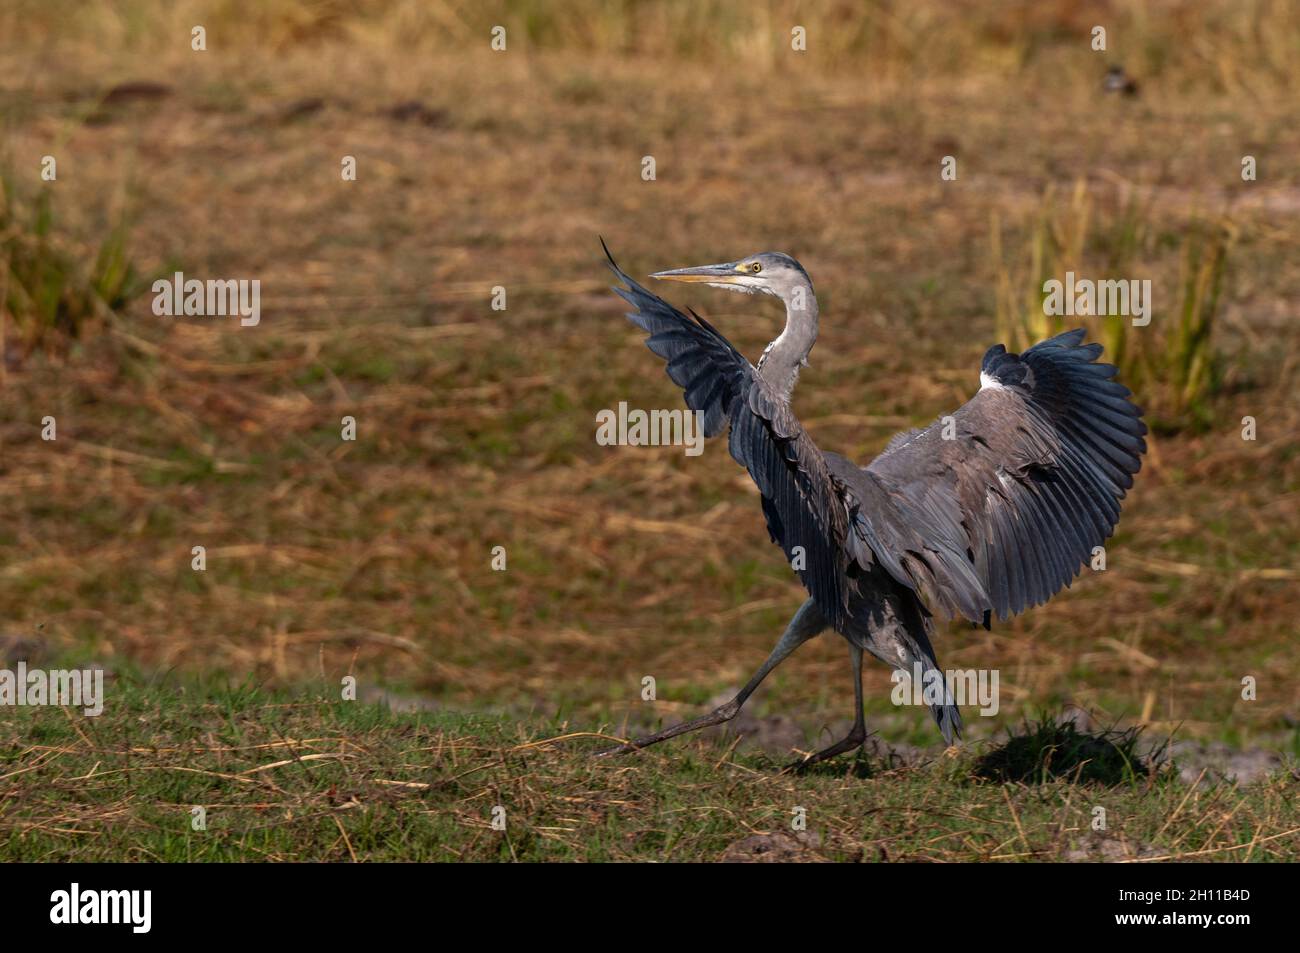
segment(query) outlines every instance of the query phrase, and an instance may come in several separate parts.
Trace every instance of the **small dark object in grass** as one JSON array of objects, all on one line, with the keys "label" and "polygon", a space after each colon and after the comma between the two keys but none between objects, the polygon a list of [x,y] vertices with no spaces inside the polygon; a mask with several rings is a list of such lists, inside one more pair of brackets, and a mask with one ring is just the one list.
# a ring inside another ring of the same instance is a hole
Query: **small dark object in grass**
[{"label": "small dark object in grass", "polygon": [[172,86],[163,83],[148,81],[132,81],[118,84],[111,88],[103,97],[101,105],[112,106],[134,101],[155,101],[171,95],[173,91]]},{"label": "small dark object in grass", "polygon": [[287,123],[312,115],[323,109],[326,103],[322,97],[306,97],[294,101],[282,109],[277,117],[280,122]]},{"label": "small dark object in grass", "polygon": [[1128,97],[1132,97],[1138,95],[1139,87],[1138,82],[1128,75],[1122,66],[1110,66],[1103,81],[1103,90],[1107,93],[1118,93]]},{"label": "small dark object in grass", "polygon": [[172,95],[173,88],[165,84],[149,81],[132,81],[113,86],[103,95],[90,113],[86,115],[84,120],[88,125],[97,126],[105,125],[127,113],[133,104],[154,103]]},{"label": "small dark object in grass", "polygon": [[1061,723],[1046,717],[1033,724],[1026,724],[1023,734],[1011,735],[1005,744],[995,748],[979,759],[974,770],[975,776],[985,780],[1004,782],[1041,783],[1057,779],[1113,785],[1129,782],[1151,773],[1151,767],[1137,754],[1137,742],[1142,729],[1138,727],[1081,733],[1072,720]]},{"label": "small dark object in grass", "polygon": [[444,110],[431,108],[417,100],[408,100],[399,103],[389,109],[386,114],[391,118],[404,122],[415,121],[429,127],[445,125],[448,113]]}]

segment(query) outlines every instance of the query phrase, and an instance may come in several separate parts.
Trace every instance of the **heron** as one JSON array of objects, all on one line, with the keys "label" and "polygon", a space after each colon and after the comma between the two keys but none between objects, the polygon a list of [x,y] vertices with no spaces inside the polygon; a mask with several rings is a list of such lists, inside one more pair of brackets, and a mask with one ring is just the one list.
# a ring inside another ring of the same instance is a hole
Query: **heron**
[{"label": "heron", "polygon": [[894,669],[943,687],[928,706],[947,747],[962,734],[961,716],[932,645],[936,624],[957,619],[985,627],[1043,603],[1071,582],[1113,532],[1146,448],[1141,412],[1096,343],[1084,343],[1084,329],[1066,331],[1015,354],[999,343],[986,350],[978,375],[979,389],[964,405],[925,428],[898,433],[866,467],[817,446],[791,408],[792,393],[818,336],[819,310],[809,272],[787,253],[765,252],[732,261],[656,272],[649,277],[664,281],[699,283],[727,291],[776,297],[786,305],[785,327],[752,364],[718,330],[692,310],[683,313],[621,270],[602,239],[608,266],[623,285],[612,289],[632,307],[628,314],[701,421],[706,439],[728,431],[728,450],[756,483],[769,535],[795,570],[808,594],[767,658],[735,696],[712,712],[602,751],[601,755],[630,752],[733,719],[761,682],[802,644],[830,629],[846,640],[856,696],[853,727],[844,738],[790,766],[801,769],[862,747],[866,739],[862,674],[865,653]]}]

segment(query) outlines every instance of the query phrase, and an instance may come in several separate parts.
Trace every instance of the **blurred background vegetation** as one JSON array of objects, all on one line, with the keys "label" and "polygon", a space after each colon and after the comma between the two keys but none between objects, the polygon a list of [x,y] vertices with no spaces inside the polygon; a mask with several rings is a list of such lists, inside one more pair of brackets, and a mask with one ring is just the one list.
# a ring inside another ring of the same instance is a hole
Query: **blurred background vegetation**
[{"label": "blurred background vegetation", "polygon": [[[1108,720],[1228,740],[1294,746],[1300,715],[1296,606],[1300,180],[1300,7],[1282,0],[1102,2],[469,2],[59,2],[19,0],[0,8],[2,398],[0,422],[0,619],[22,652],[90,656],[114,666],[252,675],[277,685],[355,670],[367,688],[435,705],[568,714],[619,725],[687,711],[745,679],[801,599],[799,585],[767,539],[751,485],[718,443],[694,459],[673,448],[599,448],[595,412],[611,406],[677,407],[681,399],[607,290],[597,233],[633,274],[779,248],[797,256],[814,276],[823,308],[822,337],[795,403],[819,444],[866,461],[900,429],[948,412],[974,392],[982,350],[999,339],[1020,347],[1055,330],[1041,309],[1043,279],[1064,274],[1152,279],[1155,319],[1144,329],[1117,318],[1077,320],[1105,345],[1157,428],[1103,574],[1088,572],[1048,606],[989,632],[953,628],[938,639],[945,666],[1002,669],[1003,708],[997,720],[970,718],[977,737],[1038,707],[1077,702]],[[831,638],[803,649],[756,699],[758,708],[794,712],[809,732],[848,716],[850,688],[842,650]],[[153,316],[147,280],[169,272],[262,280],[263,323]],[[769,304],[690,290],[683,296],[754,357],[782,319]],[[888,673],[876,666],[868,683],[869,723],[889,737],[933,741],[926,717],[888,704]],[[1139,85],[1134,97],[1103,93],[1105,69],[1121,64]],[[653,713],[638,698],[645,674],[661,686]],[[1261,680],[1260,701],[1240,701],[1243,675]],[[1258,181],[1241,181],[1242,156],[1258,157]],[[489,309],[494,285],[509,289],[508,311]],[[357,418],[359,440],[340,441],[342,416]],[[342,156],[357,156],[357,181],[340,180]],[[40,440],[43,416],[57,417],[59,440]],[[192,546],[207,546],[208,570],[190,569]],[[957,181],[940,181],[942,157],[957,158]],[[58,179],[40,180],[43,156],[57,157]],[[1090,49],[1093,26],[1107,27],[1107,51]],[[490,570],[495,545],[508,551],[508,571]],[[489,49],[495,25],[506,27],[507,51]],[[791,50],[792,27],[806,28],[807,52]],[[190,49],[193,26],[206,28],[206,52]],[[1241,440],[1243,417],[1256,418],[1258,440]],[[644,155],[656,157],[656,181],[640,178]]]}]

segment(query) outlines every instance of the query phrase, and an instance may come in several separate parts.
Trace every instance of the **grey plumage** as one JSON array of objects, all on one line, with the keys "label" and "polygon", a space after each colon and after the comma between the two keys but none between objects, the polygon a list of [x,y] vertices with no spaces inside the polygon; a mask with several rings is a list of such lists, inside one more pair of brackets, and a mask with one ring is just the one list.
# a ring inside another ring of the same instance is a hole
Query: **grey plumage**
[{"label": "grey plumage", "polygon": [[[830,626],[858,650],[865,650],[895,668],[938,670],[932,643],[933,619],[963,618],[986,625],[1042,603],[1069,583],[1113,530],[1145,448],[1145,426],[1111,365],[1097,363],[1101,346],[1083,343],[1083,330],[1068,331],[1016,355],[997,344],[982,361],[980,391],[946,420],[898,436],[865,468],[816,446],[790,408],[791,391],[817,335],[818,311],[810,277],[790,256],[766,253],[734,262],[658,273],[655,277],[778,296],[787,304],[787,326],[754,366],[717,329],[692,311],[684,313],[635,282],[609,256],[609,266],[625,285],[614,289],[632,308],[627,317],[648,334],[649,349],[666,360],[669,377],[683,389],[688,408],[702,412],[706,437],[729,429],[728,450],[757,483],[770,536],[791,560],[800,546],[806,559],[798,573],[811,598],[761,671],[733,703],[735,711],[767,672],[813,631]],[[950,697],[932,711],[947,742],[960,732],[961,718]],[[709,721],[707,717],[616,748],[631,751]],[[864,736],[860,703],[853,735]]]},{"label": "grey plumage", "polygon": [[953,414],[954,440],[942,440],[942,421],[888,449],[860,473],[874,477],[893,504],[866,514],[888,550],[899,519],[921,519],[930,558],[908,562],[895,577],[925,596],[927,605],[947,618],[962,615],[977,622],[986,610],[1002,619],[1039,604],[1069,584],[1097,547],[1111,535],[1145,447],[1140,410],[1129,401],[1130,390],[1113,381],[1115,367],[1095,362],[1102,350],[1099,344],[1081,345],[1084,332],[1079,328],[1039,343],[1018,357],[999,345],[987,351],[981,371],[991,382]]}]

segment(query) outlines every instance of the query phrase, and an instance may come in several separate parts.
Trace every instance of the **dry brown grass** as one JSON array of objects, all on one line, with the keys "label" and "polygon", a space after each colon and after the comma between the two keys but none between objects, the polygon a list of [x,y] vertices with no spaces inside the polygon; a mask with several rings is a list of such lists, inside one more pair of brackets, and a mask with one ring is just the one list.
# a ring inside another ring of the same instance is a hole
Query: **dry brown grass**
[{"label": "dry brown grass", "polygon": [[[991,21],[970,35],[935,4],[884,7],[883,46],[840,44],[831,61],[704,46],[670,61],[654,31],[626,42],[542,33],[494,55],[480,26],[498,14],[458,4],[394,4],[360,18],[346,4],[276,4],[248,25],[221,7],[143,5],[140,22],[102,10],[66,33],[31,11],[6,15],[0,70],[13,166],[30,173],[50,150],[60,156],[56,200],[71,228],[87,234],[129,205],[140,266],[262,280],[262,326],[212,319],[155,319],[145,302],[66,359],[9,366],[0,429],[0,609],[10,629],[41,632],[54,648],[140,666],[251,673],[283,683],[350,670],[465,706],[575,706],[588,719],[637,717],[641,676],[658,677],[664,718],[746,678],[802,595],[764,531],[753,489],[719,444],[689,461],[678,449],[598,448],[594,413],[609,406],[677,407],[680,399],[608,293],[595,235],[602,233],[632,273],[780,247],[811,269],[824,307],[823,334],[796,405],[821,445],[866,459],[905,422],[925,422],[969,397],[992,330],[995,287],[987,246],[992,213],[1021,221],[1050,184],[1149,190],[1151,233],[1176,240],[1193,211],[1232,211],[1241,231],[1219,339],[1234,373],[1205,434],[1155,439],[1102,575],[1086,575],[1050,605],[989,633],[956,628],[939,639],[945,666],[1002,669],[1003,719],[1069,699],[1117,720],[1275,744],[1300,710],[1294,614],[1300,493],[1296,244],[1300,130],[1287,82],[1295,61],[1245,53],[1253,15],[1263,37],[1295,36],[1285,4],[1152,4],[1127,61],[1145,82],[1137,101],[1113,101],[1097,91],[1104,62],[1067,31],[1071,18]],[[765,688],[766,704],[838,719],[851,698],[842,650],[829,639],[803,650]],[[685,297],[752,355],[775,333],[779,313],[754,301],[706,295]],[[931,726],[887,705],[887,672],[870,674],[873,723],[895,734]],[[109,88],[132,79],[168,83],[163,99],[103,105]],[[189,52],[188,27],[210,21],[208,53]],[[1240,183],[1240,155],[1260,156],[1261,181]],[[939,183],[938,158],[958,155],[959,182]],[[429,121],[395,119],[392,108],[416,99]],[[1259,702],[1239,701],[1242,675],[1260,679]],[[343,154],[359,157],[359,181],[339,182]],[[358,418],[360,441],[339,442],[342,416]],[[189,570],[190,547],[208,546],[208,572]],[[509,288],[509,311],[489,310],[490,287]],[[491,546],[507,547],[509,571],[489,571]],[[38,421],[58,417],[58,443],[41,442]],[[659,181],[640,180],[640,158],[656,155]],[[1245,414],[1259,419],[1257,443],[1238,436]]]}]

